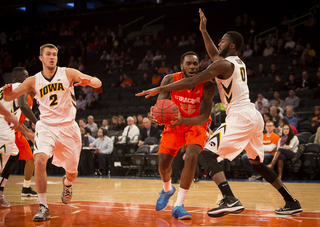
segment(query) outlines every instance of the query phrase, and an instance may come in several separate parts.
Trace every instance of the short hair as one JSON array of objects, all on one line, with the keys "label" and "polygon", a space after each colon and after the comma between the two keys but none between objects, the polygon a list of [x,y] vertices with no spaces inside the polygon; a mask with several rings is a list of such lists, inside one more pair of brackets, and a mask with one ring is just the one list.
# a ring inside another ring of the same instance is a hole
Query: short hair
[{"label": "short hair", "polygon": [[265,124],[272,123],[273,125],[274,127],[274,124],[275,126],[274,121],[270,120],[267,120]]},{"label": "short hair", "polygon": [[94,120],[94,117],[91,115],[90,115],[86,118],[90,119],[89,118],[93,120]]},{"label": "short hair", "polygon": [[57,52],[58,54],[58,48],[53,44],[48,43],[43,45],[40,47],[40,56],[43,56],[43,51],[46,47],[47,48],[55,49]]},{"label": "short hair", "polygon": [[86,123],[86,119],[84,118],[80,118],[79,121],[81,120],[85,123]]},{"label": "short hair", "polygon": [[14,83],[17,82],[21,82],[21,83],[23,82],[25,78],[28,74],[27,70],[23,67],[15,67],[12,71],[11,75],[12,79],[13,84]]},{"label": "short hair", "polygon": [[229,36],[232,41],[232,43],[234,43],[236,47],[236,50],[239,51],[242,49],[244,43],[244,39],[242,35],[238,32],[234,31],[228,31],[226,34]]},{"label": "short hair", "polygon": [[189,51],[185,53],[181,56],[180,61],[180,63],[183,63],[185,56],[190,55],[195,55],[197,58],[199,62],[199,57],[196,53],[192,51]]},{"label": "short hair", "polygon": [[320,111],[320,106],[315,106],[314,109],[315,110],[313,111],[318,110]]}]

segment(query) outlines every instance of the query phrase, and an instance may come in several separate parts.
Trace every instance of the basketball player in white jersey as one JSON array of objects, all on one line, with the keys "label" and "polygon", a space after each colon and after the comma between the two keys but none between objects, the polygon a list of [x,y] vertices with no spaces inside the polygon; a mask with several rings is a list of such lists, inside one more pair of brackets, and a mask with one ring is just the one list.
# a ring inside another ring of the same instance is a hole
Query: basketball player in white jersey
[{"label": "basketball player in white jersey", "polygon": [[[63,203],[69,203],[72,196],[72,183],[76,178],[78,173],[77,169],[81,150],[81,138],[79,126],[75,121],[76,109],[74,93],[74,86],[89,86],[96,88],[101,86],[101,81],[97,78],[86,75],[77,70],[70,68],[58,67],[57,62],[58,48],[52,44],[46,44],[40,47],[40,54],[39,58],[42,63],[43,70],[34,76],[28,78],[17,88],[13,90],[11,84],[4,86],[4,99],[8,101],[12,100],[27,92],[31,89],[35,92],[35,97],[39,103],[40,119],[36,124],[36,128],[34,146],[35,172],[35,180],[40,204],[38,213],[33,218],[34,221],[43,221],[50,218],[46,195],[47,185],[47,177],[46,168],[47,160],[54,154],[52,162],[56,166],[65,168],[66,174],[63,178],[63,190],[61,198]],[[74,82],[79,82],[74,85]]]},{"label": "basketball player in white jersey", "polygon": [[244,208],[238,199],[235,198],[222,169],[215,158],[220,157],[232,160],[237,156],[245,149],[254,170],[267,180],[283,197],[285,201],[285,206],[274,211],[278,214],[293,214],[302,211],[300,204],[297,200],[293,198],[275,172],[263,163],[264,154],[263,149],[263,136],[262,132],[264,125],[261,114],[255,109],[254,104],[250,102],[247,81],[246,68],[244,64],[237,55],[237,51],[241,50],[244,42],[241,34],[237,32],[229,31],[222,38],[217,48],[213,42],[206,29],[206,19],[200,8],[200,30],[202,33],[206,48],[213,62],[206,70],[192,77],[183,79],[171,84],[144,91],[136,95],[147,95],[148,98],[161,92],[168,92],[189,89],[203,82],[215,79],[219,92],[221,100],[226,110],[227,115],[226,124],[221,125],[216,132],[213,133],[204,149],[199,155],[198,160],[218,186],[224,197],[218,203],[219,207],[209,210],[207,214],[211,217],[220,217],[230,213],[240,213]]},{"label": "basketball player in white jersey", "polygon": [[[1,102],[0,105],[0,115],[3,115],[4,119],[7,123],[12,129],[17,128],[19,124],[18,118],[12,113],[6,109],[4,105]],[[11,125],[12,124],[14,125]]]},{"label": "basketball player in white jersey", "polygon": [[[6,183],[10,175],[13,168],[18,160],[19,156],[18,157],[19,150],[15,143],[15,132],[8,124],[4,115],[0,115],[0,170],[1,174],[0,179],[0,208],[6,208],[10,207],[10,204],[4,200],[3,191]],[[3,88],[0,88],[0,102],[7,111],[14,114],[19,120],[21,112],[17,98],[8,102],[4,100],[3,92]],[[17,129],[27,136],[28,138],[33,140],[34,134],[31,130],[27,129],[25,125],[21,125],[19,123],[15,123]],[[21,84],[19,83],[15,83],[11,86],[15,88]]]}]

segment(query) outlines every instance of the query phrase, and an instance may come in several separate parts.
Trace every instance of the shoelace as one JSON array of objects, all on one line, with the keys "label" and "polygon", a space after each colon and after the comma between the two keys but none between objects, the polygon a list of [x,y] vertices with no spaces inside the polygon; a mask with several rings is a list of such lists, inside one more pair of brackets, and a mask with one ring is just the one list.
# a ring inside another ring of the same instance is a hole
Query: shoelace
[{"label": "shoelace", "polygon": [[217,204],[217,205],[221,206],[225,201],[225,196],[224,198],[218,201]]},{"label": "shoelace", "polygon": [[65,187],[64,195],[67,197],[70,197],[72,192],[72,188],[70,187]]}]

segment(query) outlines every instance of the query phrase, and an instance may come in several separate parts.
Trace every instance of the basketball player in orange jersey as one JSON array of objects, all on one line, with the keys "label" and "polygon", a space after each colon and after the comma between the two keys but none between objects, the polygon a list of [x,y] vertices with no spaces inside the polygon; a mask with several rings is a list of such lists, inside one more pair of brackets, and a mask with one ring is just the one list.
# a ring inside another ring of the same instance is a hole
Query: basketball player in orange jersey
[{"label": "basketball player in orange jersey", "polygon": [[222,200],[218,202],[219,206],[208,211],[209,217],[220,217],[230,213],[240,213],[244,208],[238,199],[234,195],[227,181],[223,170],[216,159],[219,156],[232,160],[240,154],[245,148],[253,170],[259,174],[279,192],[285,201],[285,206],[274,211],[278,214],[294,214],[302,211],[299,201],[292,197],[292,196],[274,171],[266,166],[263,162],[264,156],[262,131],[264,124],[261,114],[255,109],[254,105],[249,98],[249,92],[247,81],[246,66],[237,55],[237,51],[241,50],[244,42],[242,35],[238,32],[230,31],[224,34],[217,48],[213,42],[206,29],[207,20],[201,9],[199,9],[200,21],[200,30],[202,34],[207,51],[213,62],[208,68],[194,77],[186,78],[171,84],[144,91],[137,95],[147,95],[146,97],[152,96],[162,92],[171,92],[190,88],[207,81],[215,79],[219,92],[221,100],[226,110],[227,116],[225,124],[218,128],[209,139],[204,149],[199,156],[199,162],[205,168],[209,175],[215,182],[224,196]]},{"label": "basketball player in orange jersey", "polygon": [[[63,178],[63,190],[61,198],[63,203],[70,203],[72,196],[72,182],[77,178],[78,170],[77,172],[81,148],[81,138],[79,126],[75,121],[76,109],[74,91],[74,86],[89,86],[96,88],[101,87],[101,81],[97,78],[86,75],[77,70],[70,68],[58,67],[57,62],[58,48],[52,44],[45,44],[40,47],[40,54],[39,58],[42,63],[43,70],[35,75],[28,78],[18,87],[12,91],[12,84],[4,85],[4,100],[12,100],[31,90],[35,91],[35,97],[39,103],[40,119],[36,125],[34,145],[35,173],[35,180],[40,204],[38,212],[33,218],[33,221],[43,221],[51,218],[48,207],[46,194],[47,188],[47,177],[46,168],[47,160],[54,154],[52,162],[56,166],[65,168],[66,174]],[[74,85],[74,82],[79,82]]]},{"label": "basketball player in orange jersey", "polygon": [[[30,186],[30,184],[34,169],[34,164],[33,153],[28,142],[19,130],[15,130],[15,142],[19,150],[19,160],[25,160],[26,162],[24,172],[24,177],[25,177],[22,190],[21,196],[37,196],[37,194]],[[33,103],[33,99],[30,93],[25,93],[18,98],[19,107],[22,112],[20,116],[19,122],[21,126],[27,117],[32,123],[36,124],[37,120],[31,109]],[[13,83],[22,83],[29,75],[25,68],[21,67],[17,67],[13,69],[11,76]]]},{"label": "basketball player in orange jersey", "polygon": [[[176,189],[171,183],[170,177],[171,171],[171,164],[173,159],[181,147],[185,144],[186,148],[185,162],[180,179],[180,186],[177,199],[172,211],[172,217],[180,219],[191,219],[191,214],[184,209],[184,202],[193,179],[198,155],[201,151],[206,143],[209,118],[211,112],[212,102],[215,91],[215,84],[211,81],[206,82],[185,90],[161,93],[160,93],[157,100],[170,99],[179,107],[179,116],[176,122],[171,125],[166,125],[162,137],[158,154],[159,156],[159,170],[163,184],[163,188],[157,201],[156,210],[160,211],[166,208],[170,197],[174,194]],[[195,76],[199,70],[199,58],[197,54],[191,51],[183,54],[180,60],[180,65],[182,72],[175,73],[165,76],[161,83],[162,86],[181,80],[183,78],[187,78]]]}]

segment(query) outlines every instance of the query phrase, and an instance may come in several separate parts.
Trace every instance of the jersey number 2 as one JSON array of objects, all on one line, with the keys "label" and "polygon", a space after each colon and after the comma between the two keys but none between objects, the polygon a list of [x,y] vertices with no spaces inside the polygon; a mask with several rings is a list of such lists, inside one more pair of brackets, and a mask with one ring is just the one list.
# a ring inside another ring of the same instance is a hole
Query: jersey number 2
[{"label": "jersey number 2", "polygon": [[49,98],[51,101],[50,106],[54,106],[58,104],[57,99],[57,97],[58,99],[57,94],[52,94],[52,96],[51,94]]}]

